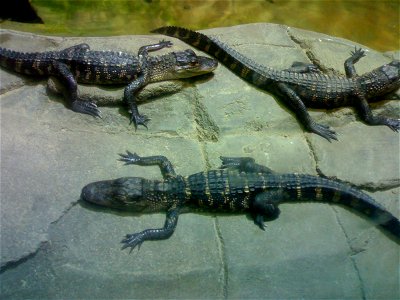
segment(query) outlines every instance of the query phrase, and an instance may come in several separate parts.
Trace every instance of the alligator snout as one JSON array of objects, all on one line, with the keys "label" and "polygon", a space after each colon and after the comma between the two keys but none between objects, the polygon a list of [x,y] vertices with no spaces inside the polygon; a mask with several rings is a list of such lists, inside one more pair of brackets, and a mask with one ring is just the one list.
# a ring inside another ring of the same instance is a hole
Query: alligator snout
[{"label": "alligator snout", "polygon": [[107,192],[108,188],[109,190],[110,185],[109,181],[101,181],[97,182],[94,182],[87,185],[82,189],[81,196],[81,200],[99,205],[104,206],[109,206],[110,204],[109,196]]}]

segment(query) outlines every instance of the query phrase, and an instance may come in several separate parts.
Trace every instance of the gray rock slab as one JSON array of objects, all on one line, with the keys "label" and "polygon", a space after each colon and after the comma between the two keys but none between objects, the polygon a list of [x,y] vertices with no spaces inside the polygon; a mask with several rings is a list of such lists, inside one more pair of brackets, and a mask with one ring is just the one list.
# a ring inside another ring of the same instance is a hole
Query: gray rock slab
[{"label": "gray rock slab", "polygon": [[[400,172],[400,147],[399,140],[393,137],[394,133],[389,130],[383,130],[379,127],[371,127],[368,132],[368,136],[363,135],[365,124],[358,122],[352,122],[345,126],[340,128],[339,141],[331,144],[322,143],[313,136],[310,136],[310,143],[313,147],[318,167],[326,176],[335,176],[343,180],[359,185],[365,185],[371,188],[382,187],[399,186],[400,182],[399,176]],[[364,146],[366,140],[375,141],[367,146]]]},{"label": "gray rock slab", "polygon": [[[168,240],[143,243],[139,251],[120,251],[120,241],[125,234],[163,226],[165,214],[139,215],[94,207],[79,201],[82,187],[92,181],[130,176],[160,179],[161,175],[158,167],[125,166],[117,160],[119,153],[129,150],[143,156],[161,154],[169,157],[178,174],[186,175],[220,166],[219,156],[248,156],[278,172],[295,172],[336,177],[361,188],[399,218],[399,135],[384,127],[372,127],[360,122],[352,107],[329,111],[312,109],[311,114],[316,121],[331,126],[338,134],[339,140],[329,143],[320,137],[305,132],[290,112],[272,95],[249,85],[221,65],[213,75],[189,80],[148,85],[141,93],[140,113],[150,116],[149,129],[133,130],[126,108],[122,102],[123,87],[79,86],[80,96],[100,104],[102,120],[72,112],[61,97],[51,91],[61,91],[57,81],[38,80],[0,69],[1,147],[1,279],[0,293],[1,299],[174,298],[252,298],[313,298],[393,299],[399,296],[399,245],[367,219],[344,208],[320,203],[301,203],[281,204],[281,217],[268,224],[265,232],[256,227],[249,216],[191,212],[181,215],[175,232]],[[329,74],[344,74],[343,62],[355,47],[367,47],[346,40],[276,24],[251,24],[203,31],[215,36],[260,64],[280,69],[288,68],[294,60],[313,63]],[[1,47],[25,51],[54,50],[85,42],[95,49],[120,50],[135,53],[141,46],[159,41],[161,35],[77,38],[49,37],[13,31],[1,30],[0,36]],[[398,56],[400,52],[382,54],[368,48],[367,56],[355,65],[360,75]],[[375,103],[373,112],[399,118],[400,108],[398,100]],[[157,54],[191,47],[173,38],[173,49],[164,49]]]}]

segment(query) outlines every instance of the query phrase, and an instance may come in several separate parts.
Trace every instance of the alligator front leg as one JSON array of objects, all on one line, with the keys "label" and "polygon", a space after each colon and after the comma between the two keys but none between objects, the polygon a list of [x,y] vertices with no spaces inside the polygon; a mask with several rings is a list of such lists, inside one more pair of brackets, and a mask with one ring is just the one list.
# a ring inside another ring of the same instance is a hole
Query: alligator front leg
[{"label": "alligator front leg", "polygon": [[[65,88],[63,89],[64,97],[69,101],[71,105],[71,109],[76,112],[87,114],[91,115],[95,117],[101,117],[101,113],[98,109],[96,104],[92,102],[79,100],[78,95],[77,87],[77,83],[73,75],[66,64],[56,61],[52,61],[53,72],[52,70],[51,74],[58,78]],[[70,48],[76,51],[76,46],[75,46]]]},{"label": "alligator front leg", "polygon": [[387,126],[394,131],[396,131],[400,130],[400,119],[395,119],[389,118],[382,116],[374,116],[365,97],[361,95],[358,95],[354,101],[355,105],[358,109],[359,110],[359,114],[363,121],[369,125],[385,125]]},{"label": "alligator front leg", "polygon": [[136,96],[140,91],[148,82],[148,74],[147,67],[143,66],[144,70],[142,75],[128,85],[124,90],[124,100],[128,105],[131,114],[130,121],[130,125],[132,122],[137,130],[138,125],[142,125],[147,128],[147,122],[151,119],[144,115],[140,115],[138,111],[136,100]]},{"label": "alligator front leg", "polygon": [[260,173],[266,173],[270,174],[275,172],[271,170],[271,169],[267,167],[262,165],[256,164],[254,159],[249,157],[226,157],[220,156],[220,158],[222,162],[221,168],[224,169],[224,168],[235,169],[239,171],[239,172]]},{"label": "alligator front leg", "polygon": [[141,157],[136,154],[137,153],[132,153],[126,150],[127,154],[118,154],[122,157],[118,160],[125,162],[126,165],[131,164],[137,165],[144,166],[158,165],[162,174],[164,178],[176,177],[176,174],[173,167],[171,162],[164,156],[155,156]]},{"label": "alligator front leg", "polygon": [[140,245],[146,240],[157,240],[168,239],[172,235],[175,230],[178,220],[179,212],[179,208],[174,207],[167,211],[166,220],[163,228],[152,229],[148,229],[138,233],[128,234],[127,233],[126,237],[120,242],[123,243],[122,250],[128,247],[131,247],[130,253],[137,245],[140,249]]},{"label": "alligator front leg", "polygon": [[139,114],[137,105],[136,100],[136,96],[140,91],[140,90],[146,86],[149,81],[149,68],[147,58],[148,52],[155,51],[159,50],[163,48],[172,46],[172,42],[168,41],[161,41],[156,44],[143,46],[139,49],[138,54],[140,65],[142,72],[134,81],[127,85],[124,91],[124,99],[128,105],[130,110],[131,115],[130,120],[130,124],[133,123],[136,130],[138,125],[142,125],[147,128],[147,122],[151,119],[146,116]]},{"label": "alligator front leg", "polygon": [[355,48],[355,50],[351,52],[351,56],[345,61],[344,66],[346,74],[347,77],[350,78],[357,76],[356,70],[355,69],[354,64],[358,62],[360,58],[361,58],[365,56],[365,52],[360,47],[359,49]]},{"label": "alligator front leg", "polygon": [[289,106],[306,129],[323,137],[329,141],[332,139],[337,140],[336,133],[332,130],[328,126],[316,123],[311,117],[308,112],[306,107],[300,97],[296,93],[296,92],[289,87],[283,83],[278,83],[279,91],[283,95],[282,100],[289,104]]}]

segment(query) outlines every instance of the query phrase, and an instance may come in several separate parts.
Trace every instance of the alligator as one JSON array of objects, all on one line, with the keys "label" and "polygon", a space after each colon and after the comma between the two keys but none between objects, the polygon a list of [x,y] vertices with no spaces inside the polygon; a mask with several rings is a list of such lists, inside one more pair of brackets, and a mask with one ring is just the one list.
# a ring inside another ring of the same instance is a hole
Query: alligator
[{"label": "alligator", "polygon": [[278,70],[268,67],[259,64],[241,54],[216,38],[184,28],[172,26],[166,26],[151,31],[180,39],[188,44],[213,56],[241,78],[257,87],[273,94],[293,112],[306,130],[317,134],[330,141],[332,139],[337,140],[336,133],[327,126],[315,122],[307,111],[307,107],[330,109],[349,105],[356,107],[362,120],[369,125],[385,125],[395,131],[400,129],[400,119],[394,119],[373,115],[368,102],[377,101],[379,97],[390,93],[400,88],[400,60],[395,60],[360,76],[356,72],[354,65],[365,55],[365,51],[356,48],[344,64],[346,76],[331,75],[323,74],[316,65],[299,62],[294,62],[291,68],[283,70]]},{"label": "alligator", "polygon": [[146,116],[139,114],[136,102],[137,95],[147,84],[160,81],[187,78],[212,72],[219,65],[216,60],[196,55],[190,48],[184,51],[174,52],[159,56],[152,57],[148,55],[149,52],[172,46],[172,42],[163,40],[156,44],[143,46],[139,49],[137,57],[128,53],[112,51],[98,51],[90,50],[90,46],[84,43],[73,46],[60,51],[55,51],[28,53],[18,52],[0,47],[0,66],[18,73],[37,76],[53,76],[59,79],[65,88],[64,96],[69,103],[73,111],[91,115],[95,117],[101,117],[101,113],[94,102],[84,101],[79,98],[77,88],[77,83],[107,85],[126,84],[124,91],[124,100],[129,107],[131,113],[130,122],[136,127],[142,125],[147,128],[147,123],[150,119]]},{"label": "alligator", "polygon": [[376,224],[387,230],[391,234],[400,242],[400,221],[383,207],[366,194],[357,189],[337,180],[297,173],[285,174],[277,173],[267,167],[255,163],[255,159],[248,157],[221,157],[222,165],[220,169],[202,172],[187,176],[176,175],[171,162],[164,156],[155,156],[141,157],[127,150],[127,154],[120,154],[120,160],[128,164],[144,166],[158,165],[163,176],[164,180],[150,180],[138,177],[124,177],[117,179],[94,182],[87,185],[82,189],[81,200],[101,206],[140,213],[166,211],[166,220],[163,228],[151,229],[127,235],[122,241],[122,249],[139,247],[146,240],[158,240],[170,238],[176,227],[179,215],[183,208],[199,209],[221,212],[246,212],[253,216],[254,221],[261,229],[265,229],[264,221],[277,218],[280,212],[278,205],[285,202],[304,201],[322,202],[346,206],[368,217]]}]

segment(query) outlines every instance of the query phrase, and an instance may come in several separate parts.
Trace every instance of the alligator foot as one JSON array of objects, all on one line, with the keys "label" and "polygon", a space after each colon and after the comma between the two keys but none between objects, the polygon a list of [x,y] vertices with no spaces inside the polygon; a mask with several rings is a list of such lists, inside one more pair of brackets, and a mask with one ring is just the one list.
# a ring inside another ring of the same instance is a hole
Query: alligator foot
[{"label": "alligator foot", "polygon": [[131,124],[133,123],[135,127],[135,131],[137,129],[138,125],[143,125],[147,130],[147,122],[150,121],[150,117],[149,119],[146,115],[135,114],[131,114],[130,123]]},{"label": "alligator foot", "polygon": [[331,130],[328,126],[313,122],[309,127],[308,129],[312,132],[317,134],[328,140],[330,143],[331,141],[331,139],[336,140],[337,140],[336,134],[335,131]]},{"label": "alligator foot", "polygon": [[394,131],[397,132],[400,130],[400,119],[396,119],[386,118],[385,118],[383,123],[382,121],[382,125],[386,125],[387,126]]},{"label": "alligator foot", "polygon": [[359,48],[355,47],[355,50],[350,52],[351,56],[352,60],[353,58],[354,63],[358,61],[358,60],[366,55],[365,52],[362,48]]},{"label": "alligator foot", "polygon": [[132,234],[127,234],[123,240],[120,242],[124,244],[121,248],[121,250],[126,249],[124,248],[130,247],[130,254],[136,246],[140,249],[140,247],[144,240],[142,239],[142,235],[139,233],[136,233]]},{"label": "alligator foot", "polygon": [[92,102],[86,101],[77,100],[72,103],[72,110],[75,112],[77,112],[92,115],[92,116],[101,118],[101,113],[96,104]]},{"label": "alligator foot", "polygon": [[141,157],[135,153],[131,153],[130,151],[125,151],[128,153],[126,154],[118,154],[122,157],[119,158],[119,161],[121,161],[125,162],[126,165],[131,164],[136,164],[140,161]]}]

